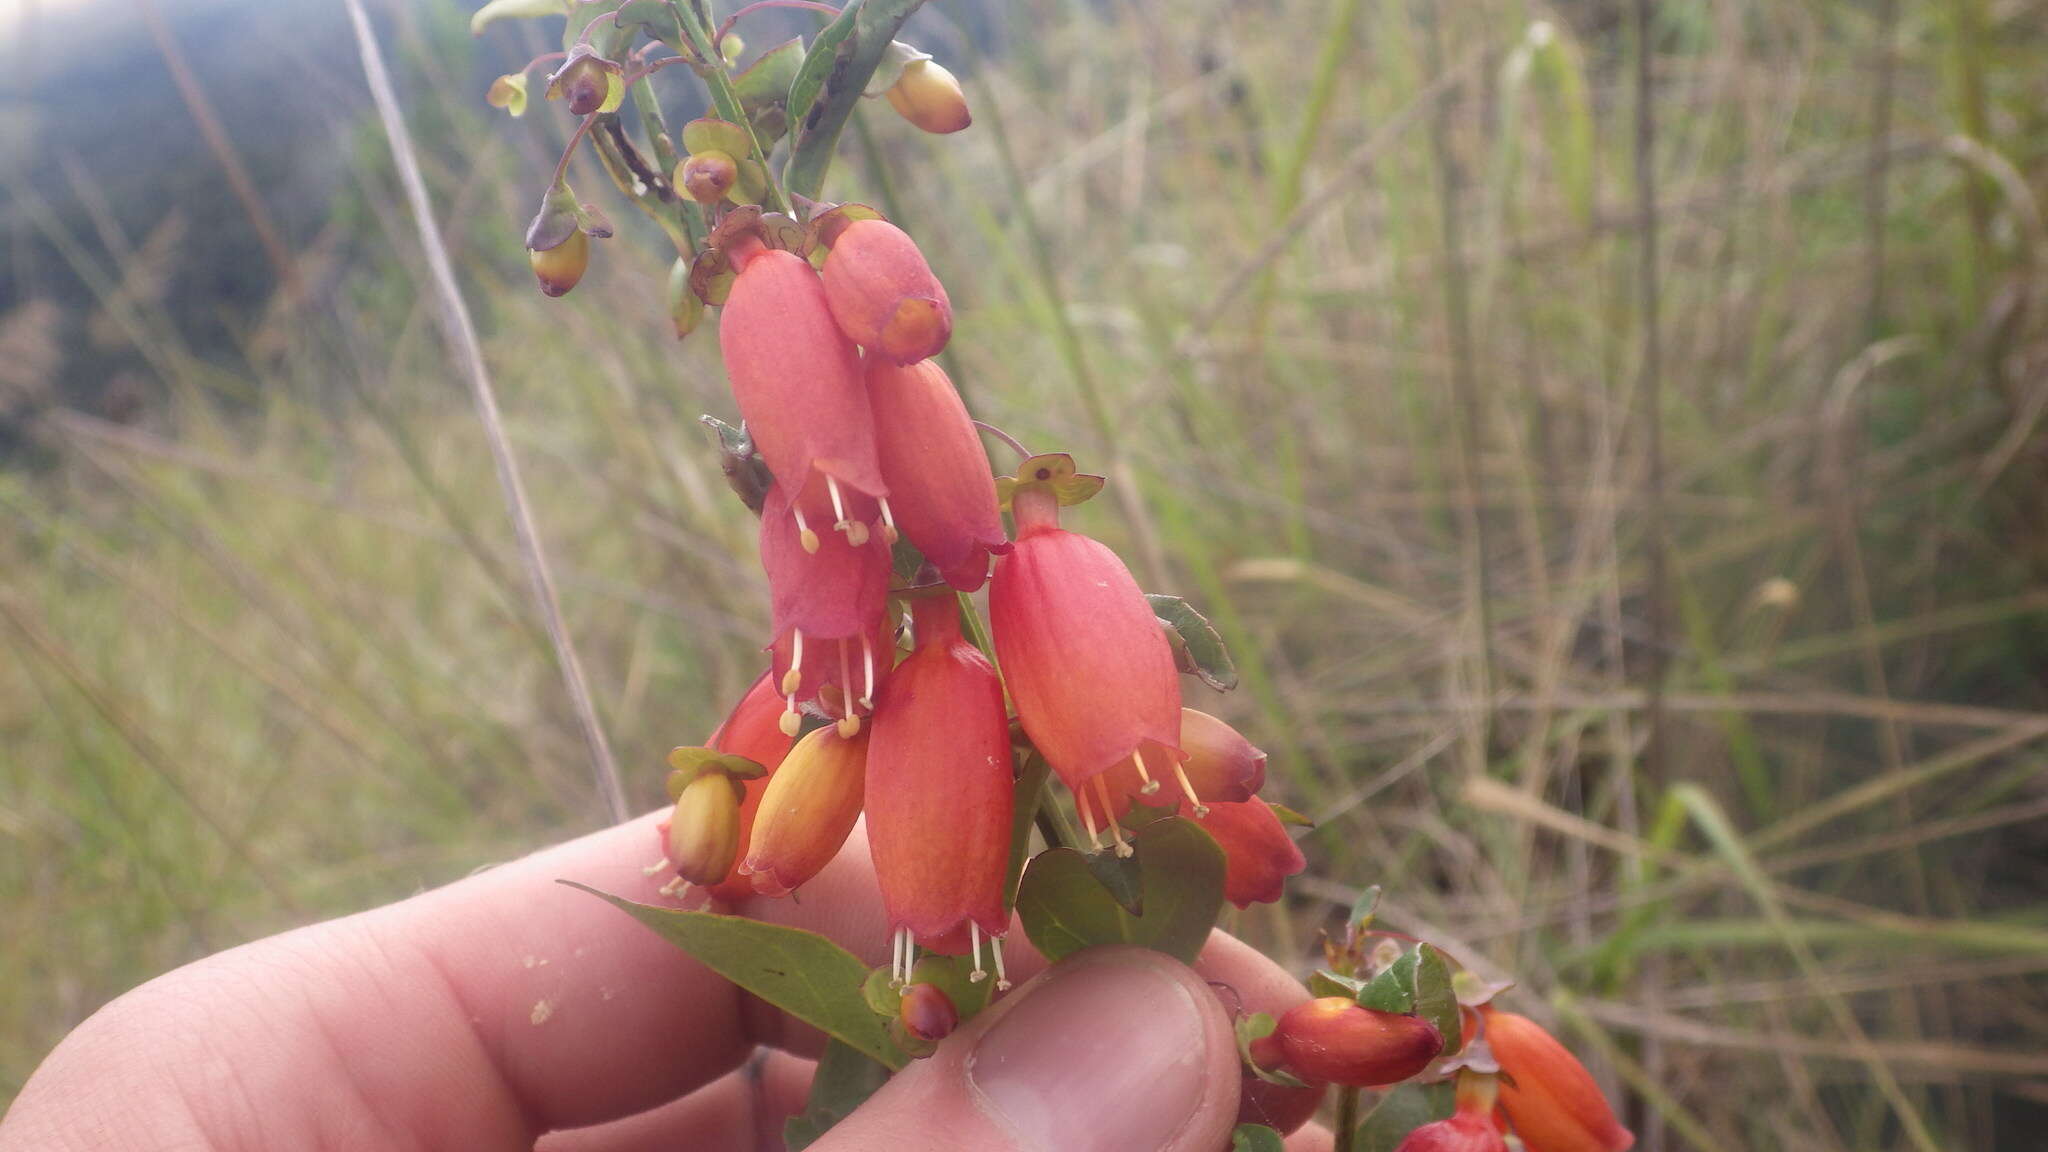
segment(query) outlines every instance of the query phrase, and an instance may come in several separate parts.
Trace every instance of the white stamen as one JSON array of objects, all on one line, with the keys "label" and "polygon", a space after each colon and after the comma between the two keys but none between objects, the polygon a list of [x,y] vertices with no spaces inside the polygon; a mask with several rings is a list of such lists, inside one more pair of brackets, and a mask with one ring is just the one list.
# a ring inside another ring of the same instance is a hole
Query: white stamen
[{"label": "white stamen", "polygon": [[1103,774],[1098,774],[1093,780],[1102,806],[1114,845],[1115,854],[1119,857],[1127,858],[1134,855],[1134,850],[1125,840],[1113,811],[1113,806]]},{"label": "white stamen", "polygon": [[827,490],[832,504],[836,520],[842,525],[848,518],[846,514],[841,494],[835,479],[828,475],[826,479]]},{"label": "white stamen", "polygon": [[875,658],[870,638],[864,634],[861,640],[864,668],[864,691],[859,700],[860,707],[872,710],[873,706],[873,696],[875,688]]},{"label": "white stamen", "polygon": [[898,927],[892,935],[892,947],[891,986],[899,988],[908,983],[911,968],[910,959],[912,947],[911,935],[907,928]]},{"label": "white stamen", "polygon": [[1202,803],[1192,786],[1181,764],[1177,760],[1174,764],[1174,772],[1179,785],[1192,806],[1193,813],[1198,818],[1206,817],[1210,810],[1208,806]]},{"label": "white stamen", "polygon": [[[1140,751],[1134,749],[1132,756],[1138,774],[1143,782],[1141,792],[1146,795],[1152,795],[1159,791],[1161,786],[1159,782],[1153,779],[1147,768]],[[1179,766],[1176,760],[1176,768]]]},{"label": "white stamen", "polygon": [[803,660],[803,652],[804,638],[801,629],[792,629],[792,654],[790,666],[782,678],[781,687],[784,695],[793,697],[801,685],[801,668]]},{"label": "white stamen", "polygon": [[801,510],[792,506],[792,513],[799,530],[800,545],[806,553],[814,554],[820,549],[820,541],[817,535],[808,525]]},{"label": "white stamen", "polygon": [[996,972],[996,991],[1006,991],[1013,986],[1006,975],[1001,936],[991,939],[991,954]]},{"label": "white stamen", "polygon": [[663,858],[650,865],[643,867],[643,875],[652,877],[670,869],[674,865],[664,856]]},{"label": "white stamen", "polygon": [[678,876],[667,883],[658,890],[660,895],[667,897],[675,897],[688,888],[689,882]]},{"label": "white stamen", "polygon": [[1099,852],[1102,848],[1099,832],[1085,792],[1077,792],[1075,796],[1076,806],[1088,835],[1092,848]]},{"label": "white stamen", "polygon": [[883,538],[885,543],[893,547],[898,539],[900,534],[893,518],[893,513],[888,499],[884,497],[879,500],[880,513],[883,525]]},{"label": "white stamen", "polygon": [[987,977],[987,972],[982,968],[981,954],[982,942],[978,924],[970,919],[970,958],[973,966],[969,976],[970,983],[979,983]]}]

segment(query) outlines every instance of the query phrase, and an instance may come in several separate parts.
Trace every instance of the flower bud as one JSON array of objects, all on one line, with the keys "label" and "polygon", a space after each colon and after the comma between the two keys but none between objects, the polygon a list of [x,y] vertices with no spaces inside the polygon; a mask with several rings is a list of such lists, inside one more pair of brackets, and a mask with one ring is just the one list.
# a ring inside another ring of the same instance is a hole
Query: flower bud
[{"label": "flower bud", "polygon": [[1108,547],[1086,536],[1058,527],[1056,498],[1041,485],[1019,485],[1013,498],[1018,534],[1011,552],[996,563],[988,607],[1000,666],[1025,733],[1082,804],[1084,821],[1114,818],[1106,787],[1097,784],[1093,800],[1082,789],[1101,775],[1136,757],[1139,777],[1155,779],[1180,757],[1181,692],[1171,652],[1151,605],[1125,566]]},{"label": "flower bud", "polygon": [[1243,802],[1211,804],[1207,816],[1200,819],[1201,827],[1216,840],[1225,853],[1224,896],[1239,908],[1280,899],[1286,878],[1305,870],[1306,860],[1284,825],[1263,800],[1253,797]]},{"label": "flower bud", "polygon": [[[707,747],[752,759],[768,770],[768,775],[744,781],[735,857],[744,857],[750,846],[752,829],[768,782],[793,744],[792,736],[782,730],[779,721],[784,706],[769,673],[757,678],[730,714],[706,742]],[[753,895],[752,881],[729,867],[723,878],[706,886],[714,897],[730,902]]]},{"label": "flower bud", "polygon": [[1443,1038],[1434,1026],[1418,1017],[1367,1009],[1344,997],[1326,997],[1303,1003],[1282,1016],[1275,1034],[1281,1038],[1288,1069],[1308,1084],[1331,1083],[1352,1087],[1378,1087],[1397,1083],[1420,1073],[1442,1050]]},{"label": "flower bud", "polygon": [[565,295],[579,283],[588,267],[590,250],[589,237],[582,230],[574,230],[559,244],[551,248],[540,250],[528,249],[531,267],[536,275],[543,293],[551,298]]},{"label": "flower bud", "polygon": [[875,423],[881,475],[887,485],[894,523],[952,587],[970,593],[985,584],[991,554],[1007,553],[1010,546],[1001,521],[994,480],[987,456],[965,407],[948,377],[935,361],[927,360],[901,367],[884,357],[870,356],[866,365],[866,383]]},{"label": "flower bud", "polygon": [[913,240],[901,229],[882,219],[859,219],[837,230],[821,274],[833,317],[845,335],[873,356],[879,354],[900,365],[927,359],[942,350],[950,337],[952,316],[949,298]]},{"label": "flower bud", "polygon": [[1529,1152],[1624,1152],[1634,1144],[1634,1133],[1620,1124],[1590,1073],[1558,1040],[1531,1019],[1483,1006],[1484,1037],[1504,1073],[1500,1088],[1500,1107]]},{"label": "flower bud", "polygon": [[816,875],[836,855],[860,814],[868,736],[864,729],[848,740],[830,726],[816,729],[798,741],[769,780],[753,832],[753,841],[738,871],[749,877],[757,894],[778,897],[786,895]]},{"label": "flower bud", "polygon": [[616,66],[609,65],[586,48],[575,53],[549,78],[547,92],[549,99],[561,98],[565,100],[571,113],[578,116],[585,116],[598,111],[607,103]]},{"label": "flower bud", "polygon": [[931,59],[910,62],[885,94],[892,107],[905,119],[926,132],[943,135],[959,131],[971,125],[971,116],[960,84],[950,72]]},{"label": "flower bud", "polygon": [[701,772],[684,787],[671,815],[664,839],[667,859],[681,879],[703,886],[715,885],[730,873],[739,850],[740,808],[744,790],[739,782],[717,770]]},{"label": "flower bud", "polygon": [[1014,786],[1003,688],[992,664],[961,637],[958,604],[951,595],[913,601],[916,647],[890,677],[877,700],[868,755],[865,805],[870,849],[891,932],[906,931],[923,947],[949,955],[974,951],[970,924],[991,940],[1008,930],[1003,889],[1009,863]]},{"label": "flower bud", "polygon": [[898,1016],[908,1033],[920,1040],[936,1043],[952,1033],[959,1023],[958,1009],[944,990],[931,983],[912,983],[904,988]]},{"label": "flower bud", "polygon": [[674,183],[695,201],[701,204],[713,205],[725,200],[739,178],[738,165],[731,155],[719,151],[709,151],[690,155],[679,165]]},{"label": "flower bud", "polygon": [[888,495],[877,462],[875,429],[855,349],[835,324],[818,276],[807,261],[789,252],[753,243],[731,246],[740,265],[720,315],[719,339],[730,386],[756,447],[777,481],[789,490],[793,506],[812,497],[814,488],[839,505],[850,490],[880,499]]}]

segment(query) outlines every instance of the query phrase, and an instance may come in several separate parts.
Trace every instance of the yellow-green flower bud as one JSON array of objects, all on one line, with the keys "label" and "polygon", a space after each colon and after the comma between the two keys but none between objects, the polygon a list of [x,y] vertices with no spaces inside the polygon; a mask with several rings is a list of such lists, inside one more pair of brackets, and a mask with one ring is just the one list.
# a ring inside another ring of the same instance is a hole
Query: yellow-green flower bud
[{"label": "yellow-green flower bud", "polygon": [[555,247],[541,250],[529,249],[530,263],[544,293],[550,297],[561,297],[578,285],[589,264],[589,236],[580,229],[572,230],[566,239]]},{"label": "yellow-green flower bud", "polygon": [[740,807],[743,796],[742,786],[721,771],[704,771],[684,786],[668,822],[665,838],[667,858],[677,874],[686,881],[703,886],[715,885],[729,876],[738,853],[740,836]]}]

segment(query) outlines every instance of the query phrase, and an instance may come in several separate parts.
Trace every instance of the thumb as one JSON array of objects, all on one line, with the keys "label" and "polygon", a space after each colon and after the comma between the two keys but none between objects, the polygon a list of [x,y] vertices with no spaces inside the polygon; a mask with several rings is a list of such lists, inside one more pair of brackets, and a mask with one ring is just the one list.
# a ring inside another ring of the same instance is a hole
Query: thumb
[{"label": "thumb", "polygon": [[1226,1146],[1238,1112],[1241,1075],[1231,1025],[1215,994],[1194,971],[1155,951],[1118,947],[1081,952],[1032,979],[943,1043],[936,1054],[905,1069],[812,1148],[814,1152],[910,1152],[969,1149],[1002,1152],[1213,1152]]}]

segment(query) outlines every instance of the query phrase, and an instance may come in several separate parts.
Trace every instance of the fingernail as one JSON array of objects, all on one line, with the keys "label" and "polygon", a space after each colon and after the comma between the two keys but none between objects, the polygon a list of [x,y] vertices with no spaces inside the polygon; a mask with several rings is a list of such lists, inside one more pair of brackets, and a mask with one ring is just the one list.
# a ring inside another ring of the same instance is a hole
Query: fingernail
[{"label": "fingernail", "polygon": [[1164,961],[1139,955],[1111,953],[1080,958],[1047,974],[979,1040],[968,1064],[968,1076],[992,1110],[1018,1134],[1023,1147],[1051,1152],[1125,1152],[1162,1147],[1185,1127],[1203,1097],[1208,1042],[1199,1006],[1185,985],[1162,968]]}]

